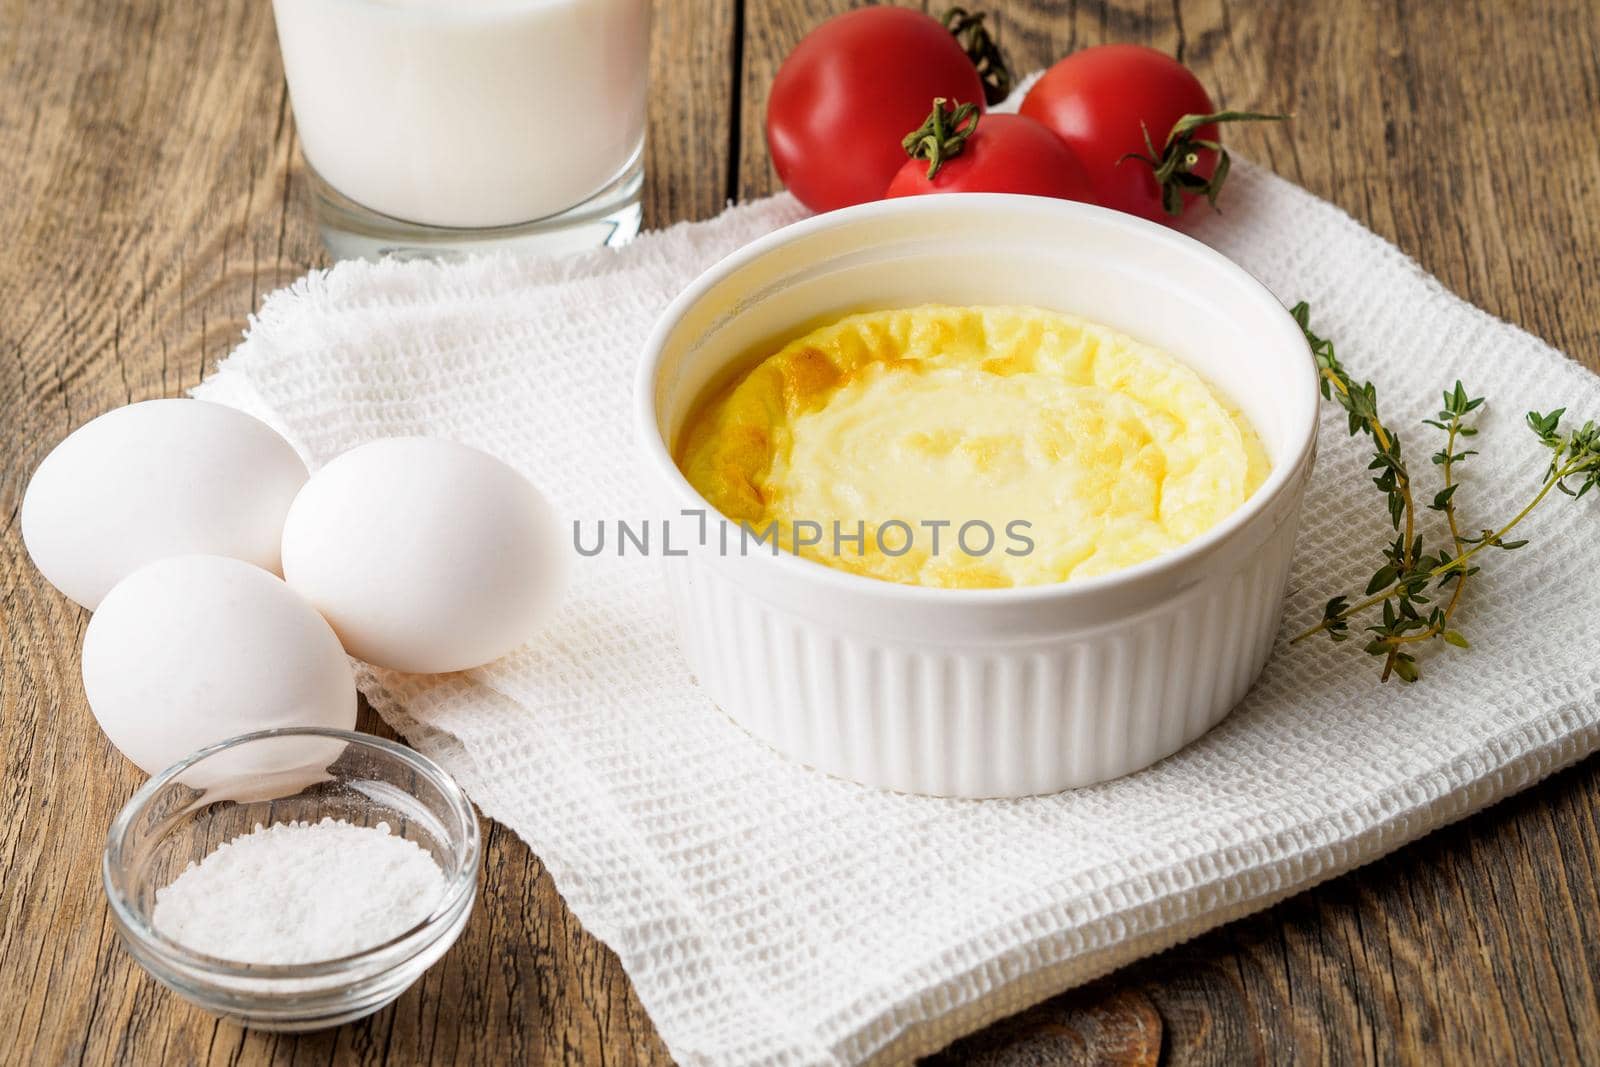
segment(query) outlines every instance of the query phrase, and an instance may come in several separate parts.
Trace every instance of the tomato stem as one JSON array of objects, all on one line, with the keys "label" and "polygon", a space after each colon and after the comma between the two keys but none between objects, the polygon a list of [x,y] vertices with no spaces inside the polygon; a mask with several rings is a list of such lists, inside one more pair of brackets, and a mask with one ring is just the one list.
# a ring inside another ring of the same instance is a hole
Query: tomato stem
[{"label": "tomato stem", "polygon": [[[1231,167],[1231,157],[1219,141],[1195,137],[1196,131],[1207,125],[1246,121],[1284,121],[1289,115],[1231,111],[1223,111],[1209,114],[1185,114],[1174,124],[1159,153],[1151,140],[1148,128],[1141,125],[1148,154],[1128,153],[1118,163],[1136,159],[1150,165],[1160,188],[1163,209],[1171,217],[1182,215],[1187,194],[1203,194],[1213,208]],[[1216,152],[1217,161],[1209,179],[1193,172],[1201,161],[1201,150]]]},{"label": "tomato stem", "polygon": [[926,176],[929,180],[933,179],[946,161],[962,152],[968,139],[976,130],[979,118],[977,105],[973,103],[952,104],[945,98],[935,98],[930,115],[919,128],[906,135],[901,145],[911,159],[925,158],[930,161]]},{"label": "tomato stem", "polygon": [[972,62],[984,87],[985,100],[990,106],[999,103],[1009,96],[1013,86],[1013,77],[998,45],[985,26],[986,14],[956,6],[949,9],[942,18],[942,24],[957,39]]}]

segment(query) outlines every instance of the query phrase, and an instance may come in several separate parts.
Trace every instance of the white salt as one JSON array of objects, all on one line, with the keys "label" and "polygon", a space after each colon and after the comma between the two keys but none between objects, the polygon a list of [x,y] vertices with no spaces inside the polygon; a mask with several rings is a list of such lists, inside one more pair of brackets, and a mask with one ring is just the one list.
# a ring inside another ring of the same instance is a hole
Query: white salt
[{"label": "white salt", "polygon": [[157,892],[152,920],[157,931],[193,950],[233,961],[264,964],[298,964],[338,958],[380,945],[420,923],[444,897],[445,877],[432,856],[416,843],[391,833],[386,822],[369,827],[324,817],[320,822],[285,822],[262,827],[225,843]]}]

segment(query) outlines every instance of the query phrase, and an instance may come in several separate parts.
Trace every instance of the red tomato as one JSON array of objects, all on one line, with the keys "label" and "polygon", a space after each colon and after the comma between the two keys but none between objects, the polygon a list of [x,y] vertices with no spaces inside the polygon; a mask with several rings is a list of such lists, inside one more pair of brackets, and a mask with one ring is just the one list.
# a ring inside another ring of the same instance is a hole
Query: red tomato
[{"label": "red tomato", "polygon": [[960,44],[937,20],[919,11],[895,7],[866,7],[829,18],[808,34],[785,60],[773,81],[767,107],[766,130],[770,151],[779,176],[800,201],[817,212],[877,199],[906,158],[899,141],[927,115],[931,98],[942,97],[983,106],[984,90],[979,75]]},{"label": "red tomato", "polygon": [[[1170,131],[1183,115],[1210,115],[1216,110],[1206,90],[1192,73],[1174,59],[1154,49],[1133,45],[1106,45],[1085,49],[1056,62],[1029,91],[1019,112],[1046,125],[1075,152],[1095,186],[1097,203],[1163,223],[1176,221],[1163,205],[1163,190],[1149,161],[1124,157],[1149,155],[1145,130],[1159,159]],[[1182,168],[1193,180],[1180,180],[1180,189],[1168,195],[1167,204],[1187,211],[1216,170],[1217,152],[1191,142],[1219,140],[1215,123],[1200,126],[1189,134],[1195,162]]]},{"label": "red tomato", "polygon": [[979,117],[975,114],[960,127],[967,132],[956,154],[942,159],[933,178],[929,178],[930,160],[924,156],[907,159],[889,184],[885,195],[890,198],[932,193],[963,192],[1014,193],[1092,202],[1094,191],[1081,163],[1067,146],[1040,123],[1020,115],[992,114]]}]

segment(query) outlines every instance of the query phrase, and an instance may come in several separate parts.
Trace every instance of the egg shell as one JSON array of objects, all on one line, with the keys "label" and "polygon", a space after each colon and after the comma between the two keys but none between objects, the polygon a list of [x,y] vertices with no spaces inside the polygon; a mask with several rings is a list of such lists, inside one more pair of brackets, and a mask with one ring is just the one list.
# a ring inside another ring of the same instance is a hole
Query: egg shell
[{"label": "egg shell", "polygon": [[95,608],[113,585],[142,565],[169,556],[203,554],[230,556],[281,574],[279,552],[284,515],[309,473],[291,446],[267,425],[237,410],[195,399],[162,399],[128,405],[95,418],[69,435],[39,464],[23,499],[20,521],[23,538],[37,569],[61,592],[84,607]]},{"label": "egg shell", "polygon": [[154,562],[125,577],[105,597],[86,628],[82,654],[83,685],[94,716],[112,743],[143,770],[153,775],[202,746],[250,731],[290,726],[318,726],[350,730],[355,724],[357,701],[352,667],[332,630],[316,611],[277,577],[252,564],[217,556],[180,556]]},{"label": "egg shell", "polygon": [[552,614],[565,586],[565,558],[559,522],[549,503],[519,472],[493,456],[462,444],[408,436],[373,441],[341,455],[313,475],[294,502],[285,523],[282,551],[286,581],[324,614],[352,655],[377,665],[406,672],[433,673],[466,669],[492,661],[525,643]]}]

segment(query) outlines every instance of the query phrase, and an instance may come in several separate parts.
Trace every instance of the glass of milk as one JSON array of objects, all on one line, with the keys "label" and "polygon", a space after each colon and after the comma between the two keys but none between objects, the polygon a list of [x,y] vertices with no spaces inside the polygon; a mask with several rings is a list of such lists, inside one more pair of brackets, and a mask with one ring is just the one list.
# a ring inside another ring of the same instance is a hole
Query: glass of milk
[{"label": "glass of milk", "polygon": [[277,29],[299,137],[313,177],[319,226],[330,251],[340,258],[442,253],[507,246],[542,251],[563,251],[624,242],[638,232],[648,77],[650,0],[273,0]]}]

